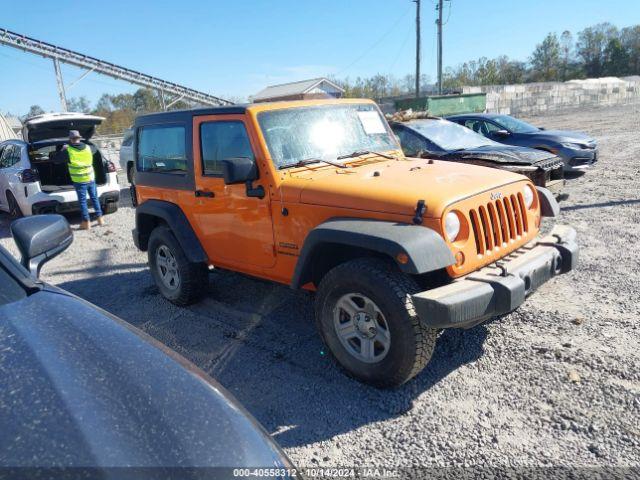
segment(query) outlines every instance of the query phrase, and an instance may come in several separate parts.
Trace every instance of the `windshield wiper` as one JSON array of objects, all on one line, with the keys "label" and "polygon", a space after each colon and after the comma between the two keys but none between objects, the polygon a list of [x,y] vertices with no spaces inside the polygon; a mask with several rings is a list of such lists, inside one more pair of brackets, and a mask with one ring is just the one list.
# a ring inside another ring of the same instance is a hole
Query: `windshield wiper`
[{"label": "windshield wiper", "polygon": [[303,159],[293,163],[284,165],[280,167],[280,169],[306,166],[310,164],[317,163],[324,163],[340,168],[347,168],[347,166],[343,164],[327,160],[316,158],[311,158],[307,159]]},{"label": "windshield wiper", "polygon": [[360,151],[355,151],[349,154],[342,155],[337,157],[337,160],[340,160],[349,158],[353,158],[368,154],[373,154],[385,158],[395,160],[396,157],[383,153],[375,151],[367,150],[362,150]]}]

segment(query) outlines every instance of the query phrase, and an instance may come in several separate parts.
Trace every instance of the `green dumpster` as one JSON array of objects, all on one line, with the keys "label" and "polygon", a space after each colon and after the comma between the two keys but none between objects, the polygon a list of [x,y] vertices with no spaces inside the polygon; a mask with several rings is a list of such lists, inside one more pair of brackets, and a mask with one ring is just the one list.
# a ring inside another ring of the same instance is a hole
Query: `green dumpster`
[{"label": "green dumpster", "polygon": [[486,93],[472,93],[470,94],[440,95],[397,100],[394,102],[396,110],[406,110],[411,109],[415,111],[428,111],[431,115],[438,116],[443,116],[461,113],[473,113],[484,112],[486,108]]}]

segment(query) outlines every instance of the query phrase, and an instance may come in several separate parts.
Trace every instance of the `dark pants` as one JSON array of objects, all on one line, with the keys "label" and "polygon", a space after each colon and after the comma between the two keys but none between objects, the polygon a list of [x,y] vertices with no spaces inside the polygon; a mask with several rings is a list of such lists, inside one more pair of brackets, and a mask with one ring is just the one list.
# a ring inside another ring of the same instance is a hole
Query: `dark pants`
[{"label": "dark pants", "polygon": [[87,193],[88,193],[93,205],[94,210],[97,216],[102,216],[102,212],[99,200],[97,195],[96,184],[94,180],[90,182],[82,183],[75,183],[73,184],[77,194],[83,220],[88,221],[90,218],[87,203]]}]

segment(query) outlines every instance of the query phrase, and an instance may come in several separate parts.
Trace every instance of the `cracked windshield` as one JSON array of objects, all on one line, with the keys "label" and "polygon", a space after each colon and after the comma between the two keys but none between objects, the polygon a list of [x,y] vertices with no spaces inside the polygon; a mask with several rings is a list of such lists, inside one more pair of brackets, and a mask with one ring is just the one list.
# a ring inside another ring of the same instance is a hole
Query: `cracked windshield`
[{"label": "cracked windshield", "polygon": [[[312,160],[333,162],[339,157],[361,151],[381,151],[400,150],[396,140],[376,107],[369,104],[343,104],[337,105],[265,111],[259,114],[259,123],[264,135],[274,164],[279,168],[284,168]],[[349,160],[345,158],[338,161],[343,163]]]}]

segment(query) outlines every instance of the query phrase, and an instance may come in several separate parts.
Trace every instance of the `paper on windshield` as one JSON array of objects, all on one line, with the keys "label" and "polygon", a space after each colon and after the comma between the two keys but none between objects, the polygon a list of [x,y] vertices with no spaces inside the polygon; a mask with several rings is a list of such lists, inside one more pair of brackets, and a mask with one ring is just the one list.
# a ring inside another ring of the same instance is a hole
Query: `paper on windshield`
[{"label": "paper on windshield", "polygon": [[381,134],[386,133],[386,129],[377,111],[364,111],[362,112],[357,112],[357,114],[366,134],[368,135]]}]

